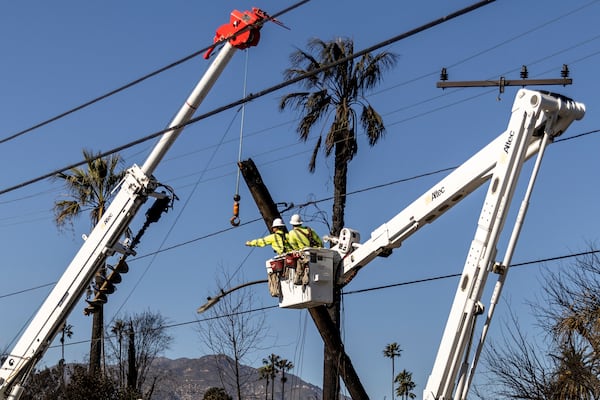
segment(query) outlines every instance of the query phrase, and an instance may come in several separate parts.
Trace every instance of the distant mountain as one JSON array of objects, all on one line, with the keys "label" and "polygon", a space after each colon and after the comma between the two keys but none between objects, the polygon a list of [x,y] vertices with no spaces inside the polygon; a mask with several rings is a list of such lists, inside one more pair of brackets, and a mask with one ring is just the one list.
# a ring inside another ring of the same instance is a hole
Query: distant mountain
[{"label": "distant mountain", "polygon": [[[209,355],[197,359],[181,358],[174,360],[163,358],[158,358],[153,362],[150,375],[146,380],[148,387],[156,378],[152,400],[201,400],[208,389],[212,387],[223,387],[234,399],[238,399],[234,383],[233,360],[225,355]],[[266,381],[259,379],[258,369],[246,366],[241,366],[240,373],[243,400],[265,400],[265,392],[268,388],[268,398],[271,399],[272,381],[266,389]],[[283,399],[288,400],[317,400],[322,398],[322,390],[318,387],[303,381],[298,377],[292,374],[286,373],[285,393]],[[281,375],[275,376],[274,399],[281,399]]]}]

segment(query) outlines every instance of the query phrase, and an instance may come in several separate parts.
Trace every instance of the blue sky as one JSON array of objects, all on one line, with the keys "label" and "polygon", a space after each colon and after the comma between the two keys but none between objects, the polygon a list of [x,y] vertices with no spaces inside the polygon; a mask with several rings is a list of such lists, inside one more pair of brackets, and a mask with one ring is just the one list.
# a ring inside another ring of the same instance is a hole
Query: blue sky
[{"label": "blue sky", "polygon": [[[447,66],[450,80],[518,79],[521,65],[528,65],[530,78],[558,78],[563,64],[569,64],[573,86],[542,88],[558,92],[586,104],[588,114],[565,133],[567,137],[599,129],[597,88],[600,39],[596,16],[600,15],[600,1],[499,1],[385,48],[399,55],[397,66],[368,100],[383,116],[388,129],[385,138],[372,149],[361,135],[358,154],[349,167],[349,192],[345,224],[361,232],[364,238],[444,177],[444,173],[394,184],[389,183],[458,165],[505,130],[517,88],[507,88],[501,96],[495,88],[436,89],[440,69]],[[273,14],[295,3],[278,1],[174,2],[5,2],[0,5],[0,111],[0,138],[4,138],[104,94],[211,44],[216,27],[228,21],[230,10],[257,6]],[[262,221],[228,230],[235,189],[241,115],[235,108],[187,127],[154,174],[160,181],[173,187],[180,199],[175,208],[149,229],[137,250],[140,256],[188,242],[152,257],[139,257],[105,308],[108,319],[118,313],[149,309],[161,312],[173,325],[174,346],[165,353],[169,358],[202,356],[207,352],[195,330],[196,308],[215,290],[217,270],[239,271],[236,280],[264,279],[264,262],[271,250],[246,248],[243,242],[266,233]],[[199,56],[101,102],[0,145],[1,190],[81,160],[82,147],[103,152],[165,128],[209,64]],[[328,40],[340,35],[352,38],[358,51],[472,4],[467,1],[394,3],[382,0],[334,2],[312,1],[279,18],[290,30],[270,24],[263,28],[259,45],[247,52],[238,51],[200,108],[206,112],[241,98],[247,73],[247,94],[281,83],[290,53],[313,36]],[[390,398],[390,361],[381,355],[386,344],[397,341],[404,350],[395,367],[412,371],[420,397],[433,363],[458,280],[454,278],[345,295],[342,332],[348,352],[371,399]],[[57,281],[91,228],[85,215],[76,222],[73,232],[60,233],[53,224],[52,205],[63,193],[57,183],[43,181],[0,196],[0,235],[4,248],[0,286],[0,348],[8,347],[50,291],[49,287],[12,294]],[[513,263],[577,253],[598,240],[598,133],[552,145],[547,151]],[[275,201],[299,204],[332,196],[332,160],[320,157],[314,175],[306,169],[313,143],[300,143],[294,131],[294,113],[277,111],[278,100],[289,88],[250,102],[244,110],[242,158],[254,159]],[[479,190],[438,220],[406,241],[390,258],[374,260],[344,289],[348,292],[461,272],[486,190]],[[250,356],[247,362],[256,367],[271,350],[295,363],[294,373],[320,386],[322,370],[322,343],[306,311],[271,309],[266,313],[269,347]],[[525,302],[539,296],[545,269],[568,268],[569,260],[516,268],[511,273],[489,337],[499,339],[509,303],[533,335],[538,335]],[[81,361],[88,351],[90,319],[82,315],[82,303],[69,319],[76,332],[66,352],[67,361]],[[124,166],[142,165],[154,141],[123,150]],[[240,186],[242,223],[260,217],[243,181]],[[330,220],[331,202],[323,201],[301,210],[307,221],[324,211]],[[266,288],[256,286],[257,307],[275,305]],[[51,349],[40,365],[54,365],[60,357],[59,349]],[[316,217],[310,224],[321,234],[327,233],[327,226]]]}]

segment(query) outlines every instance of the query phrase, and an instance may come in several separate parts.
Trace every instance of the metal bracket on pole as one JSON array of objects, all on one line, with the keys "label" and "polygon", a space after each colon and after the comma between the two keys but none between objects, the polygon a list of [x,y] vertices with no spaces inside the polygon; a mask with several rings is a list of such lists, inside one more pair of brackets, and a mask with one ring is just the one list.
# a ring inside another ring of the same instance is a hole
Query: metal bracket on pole
[{"label": "metal bracket on pole", "polygon": [[483,87],[498,86],[500,94],[504,93],[504,88],[508,86],[520,86],[522,87],[534,85],[560,85],[564,86],[572,84],[572,79],[568,77],[570,72],[567,65],[563,64],[561,71],[561,78],[553,79],[528,79],[528,72],[527,67],[523,65],[521,69],[520,76],[521,79],[513,80],[508,80],[502,76],[497,80],[485,80],[463,81],[448,81],[448,74],[446,68],[442,68],[440,75],[440,81],[437,82],[436,87],[444,89],[447,88],[470,87]]}]

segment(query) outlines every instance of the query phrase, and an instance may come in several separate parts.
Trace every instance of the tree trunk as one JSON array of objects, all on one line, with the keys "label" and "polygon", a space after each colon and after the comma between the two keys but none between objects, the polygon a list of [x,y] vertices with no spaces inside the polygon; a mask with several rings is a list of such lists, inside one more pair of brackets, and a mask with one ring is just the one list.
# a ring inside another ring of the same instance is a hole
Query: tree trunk
[{"label": "tree trunk", "polygon": [[[275,380],[275,376],[273,372],[272,373],[271,378],[271,400],[274,400],[274,392]],[[273,362],[271,363],[272,369],[273,370],[271,371],[275,371],[275,366]]]},{"label": "tree trunk", "polygon": [[269,379],[267,375],[266,379],[265,396],[265,400],[268,400],[268,393],[269,383]]},{"label": "tree trunk", "polygon": [[234,350],[235,356],[235,372],[236,388],[238,400],[242,400],[241,389],[240,375],[239,364],[240,366],[239,360],[237,354],[237,350]]},{"label": "tree trunk", "polygon": [[96,310],[92,315],[93,320],[92,325],[92,334],[90,348],[90,358],[89,371],[90,375],[96,374],[101,370],[102,346],[103,345],[102,341],[103,335],[102,336],[103,328],[103,305],[99,305]]},{"label": "tree trunk", "polygon": [[[344,226],[344,214],[346,199],[347,180],[348,162],[350,158],[348,153],[349,151],[346,140],[336,143],[335,150],[334,193],[332,216],[332,236],[338,236]],[[323,400],[338,400],[340,389],[339,371],[340,361],[339,356],[341,355],[325,343],[324,350],[323,393]],[[341,293],[340,288],[334,285],[334,293],[332,306],[328,308],[328,312],[338,332],[340,328],[340,311]],[[337,283],[337,276],[333,281]]]},{"label": "tree trunk", "polygon": [[127,383],[127,387],[133,390],[137,390],[137,372],[135,354],[136,356],[135,339],[135,333],[133,328],[133,324],[134,323],[130,322],[130,327],[128,333],[128,364]]},{"label": "tree trunk", "polygon": [[348,163],[351,158],[349,154],[350,150],[344,148],[343,143],[339,143],[335,149],[334,186],[334,194],[332,214],[332,230],[331,234],[334,236],[338,236],[344,226],[344,217],[346,200],[347,182]]},{"label": "tree trunk", "polygon": [[[339,331],[334,327],[326,306],[316,306],[308,309],[309,313],[313,319],[323,339],[326,348],[335,349],[334,354],[338,354],[338,356],[333,356],[334,359],[339,360],[339,371],[350,394],[353,399],[369,400],[369,397],[361,383],[359,378],[348,355],[346,354]],[[325,389],[323,392],[323,398],[325,398]]]},{"label": "tree trunk", "polygon": [[394,385],[395,381],[395,368],[394,357],[395,357],[392,353],[392,394],[391,399],[394,400],[395,400],[394,389],[395,389]]}]

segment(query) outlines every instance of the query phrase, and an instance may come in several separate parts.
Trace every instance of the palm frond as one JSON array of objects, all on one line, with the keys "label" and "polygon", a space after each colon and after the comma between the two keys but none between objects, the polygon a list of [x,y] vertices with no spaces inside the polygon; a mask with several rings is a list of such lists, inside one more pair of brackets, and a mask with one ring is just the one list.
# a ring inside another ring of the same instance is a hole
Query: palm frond
[{"label": "palm frond", "polygon": [[295,93],[290,93],[283,96],[280,100],[279,104],[279,108],[281,111],[288,107],[297,110],[302,110],[307,100],[306,99],[310,94],[310,92],[293,92]]},{"label": "palm frond", "polygon": [[64,227],[67,223],[71,223],[74,218],[79,215],[81,208],[79,202],[72,200],[66,200],[62,201],[57,201],[54,206],[55,219],[56,225],[60,228]]},{"label": "palm frond", "polygon": [[117,171],[121,163],[121,158],[117,153],[106,157],[100,157],[100,153],[95,153],[84,148],[83,153],[85,160],[85,168],[73,167],[67,172],[58,172],[53,179],[62,180],[69,199],[55,202],[55,222],[59,228],[70,222],[81,213],[83,207],[91,207],[90,214],[92,225],[96,224],[110,201],[115,189],[125,175],[125,170]]},{"label": "palm frond", "polygon": [[369,103],[368,105],[364,105],[361,114],[361,125],[367,135],[369,145],[373,146],[384,136],[385,132],[385,127],[382,118]]},{"label": "palm frond", "polygon": [[309,163],[309,172],[314,173],[316,166],[316,161],[319,150],[321,146],[322,140],[322,136],[319,136],[312,153]]},{"label": "palm frond", "polygon": [[387,52],[383,52],[375,55],[367,54],[361,57],[357,65],[354,73],[357,78],[357,88],[361,94],[368,90],[373,89],[376,85],[380,83],[383,78],[383,73],[395,66],[397,59],[397,55]]},{"label": "palm frond", "polygon": [[287,79],[298,78],[307,73],[339,61],[343,61],[332,68],[328,68],[305,80],[300,84],[309,91],[290,93],[281,98],[279,105],[281,111],[289,107],[300,114],[300,120],[296,130],[302,140],[307,140],[310,132],[320,121],[329,120],[330,111],[336,110],[326,135],[319,137],[319,141],[312,154],[308,169],[313,171],[316,164],[316,153],[323,144],[325,156],[329,156],[335,150],[337,161],[348,163],[357,152],[358,146],[357,135],[358,123],[356,106],[362,106],[360,118],[360,127],[366,131],[369,143],[372,147],[383,135],[385,130],[382,118],[369,103],[364,100],[367,91],[381,81],[384,72],[395,64],[396,56],[388,51],[375,54],[368,53],[358,59],[348,58],[354,54],[354,44],[352,38],[338,37],[328,41],[317,38],[310,39],[305,50],[297,49],[290,55],[291,67],[284,72]]}]

